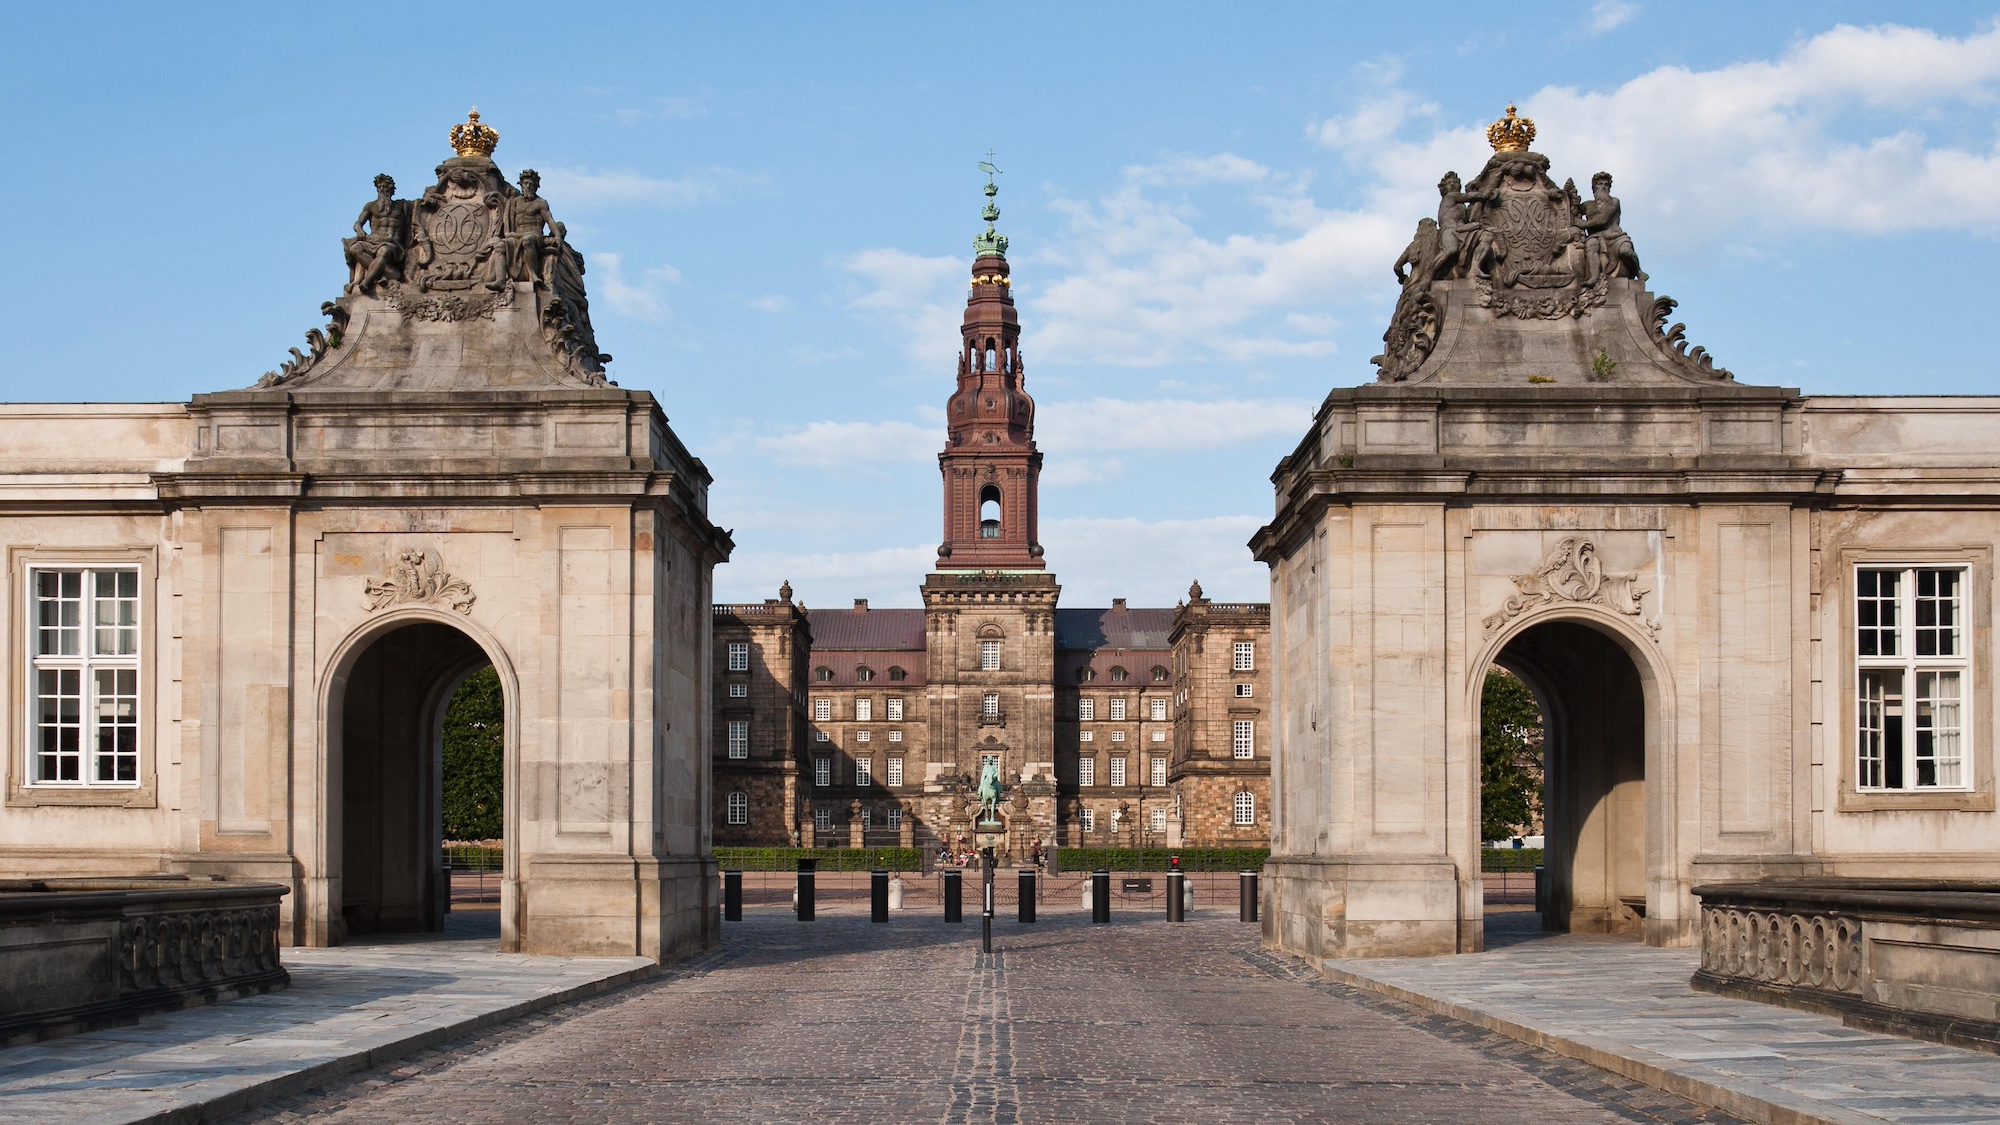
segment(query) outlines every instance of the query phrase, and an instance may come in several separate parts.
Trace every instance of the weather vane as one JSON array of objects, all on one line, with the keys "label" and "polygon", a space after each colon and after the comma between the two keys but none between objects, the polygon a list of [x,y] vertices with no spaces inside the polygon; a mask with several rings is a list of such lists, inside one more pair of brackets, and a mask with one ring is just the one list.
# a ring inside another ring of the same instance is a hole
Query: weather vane
[{"label": "weather vane", "polygon": [[989,149],[986,161],[981,161],[978,168],[988,174],[990,183],[993,176],[1002,172],[993,161],[996,154],[993,149]]}]

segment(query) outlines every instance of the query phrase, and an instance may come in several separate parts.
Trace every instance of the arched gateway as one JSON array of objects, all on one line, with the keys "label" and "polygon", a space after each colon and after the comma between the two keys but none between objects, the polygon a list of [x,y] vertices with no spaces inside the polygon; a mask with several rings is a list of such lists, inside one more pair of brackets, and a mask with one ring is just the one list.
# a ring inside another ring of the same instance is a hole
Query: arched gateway
[{"label": "arched gateway", "polygon": [[1277,515],[1251,542],[1272,573],[1275,719],[1273,853],[1266,878],[1266,941],[1310,957],[1451,953],[1482,948],[1479,715],[1482,679],[1496,663],[1530,685],[1548,720],[1546,926],[1639,934],[1655,945],[1693,941],[1697,884],[1797,876],[1991,878],[2000,837],[1993,786],[1992,559],[2000,528],[2000,407],[1989,399],[1809,398],[1791,389],[1740,385],[1669,322],[1675,302],[1650,292],[1606,173],[1585,193],[1552,179],[1529,122],[1511,111],[1488,132],[1495,153],[1471,182],[1443,178],[1437,219],[1425,218],[1393,268],[1402,287],[1374,384],[1331,391],[1299,448],[1277,466]]},{"label": "arched gateway", "polygon": [[197,396],[187,405],[0,406],[0,542],[6,545],[7,803],[0,811],[0,872],[11,875],[179,872],[286,883],[283,940],[324,945],[364,931],[436,929],[441,921],[438,755],[443,708],[466,674],[491,663],[506,697],[503,947],[525,951],[673,956],[702,946],[716,925],[706,815],[710,574],[731,543],[706,517],[707,470],[678,442],[653,396],[610,384],[590,324],[581,261],[526,170],[516,188],[490,159],[498,136],[473,115],[417,199],[401,199],[385,174],[344,245],[350,280],[302,351],[252,388]]}]

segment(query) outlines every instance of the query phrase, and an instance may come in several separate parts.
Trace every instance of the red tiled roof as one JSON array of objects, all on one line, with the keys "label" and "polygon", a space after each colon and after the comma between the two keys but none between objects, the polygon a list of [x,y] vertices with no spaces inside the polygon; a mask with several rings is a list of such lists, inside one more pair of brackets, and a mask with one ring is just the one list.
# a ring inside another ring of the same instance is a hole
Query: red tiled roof
[{"label": "red tiled roof", "polygon": [[899,651],[923,652],[926,647],[925,611],[921,609],[813,610],[807,611],[815,652],[838,650]]}]

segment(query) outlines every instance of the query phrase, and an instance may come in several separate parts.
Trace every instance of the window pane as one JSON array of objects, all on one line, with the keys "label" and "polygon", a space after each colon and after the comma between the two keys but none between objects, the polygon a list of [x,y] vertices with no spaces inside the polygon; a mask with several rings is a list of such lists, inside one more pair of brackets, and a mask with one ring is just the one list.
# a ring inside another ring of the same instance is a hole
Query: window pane
[{"label": "window pane", "polygon": [[1902,571],[1864,569],[1857,572],[1857,598],[1856,611],[1857,633],[1857,653],[1862,656],[1895,656],[1899,651],[1896,642],[1898,592],[1902,576]]},{"label": "window pane", "polygon": [[1083,698],[1078,701],[1079,719],[1087,721],[1094,720],[1095,714],[1095,701],[1091,698]]},{"label": "window pane", "polygon": [[136,669],[100,669],[95,672],[96,765],[95,780],[102,782],[136,782],[138,769],[138,710]]},{"label": "window pane", "polygon": [[37,725],[36,778],[44,782],[81,782],[81,672],[75,669],[46,669],[38,672],[36,718]]},{"label": "window pane", "polygon": [[749,743],[749,720],[730,720],[727,724],[727,756],[732,759],[746,759]]},{"label": "window pane", "polygon": [[899,757],[893,757],[888,760],[887,768],[886,783],[891,786],[900,786],[904,784],[904,759]]},{"label": "window pane", "polygon": [[1115,698],[1109,701],[1109,716],[1111,720],[1124,720],[1126,716],[1126,700],[1122,698]]},{"label": "window pane", "polygon": [[1915,651],[1918,656],[1958,656],[1964,652],[1959,633],[1962,616],[1960,599],[1963,571],[1956,569],[1923,569],[1916,571],[1915,628]]},{"label": "window pane", "polygon": [[1167,784],[1167,760],[1163,757],[1156,756],[1150,759],[1150,784],[1154,786],[1163,786]]},{"label": "window pane", "polygon": [[815,784],[819,786],[831,786],[831,759],[823,757],[815,758],[814,775]]},{"label": "window pane", "polygon": [[872,759],[863,758],[856,761],[855,785],[860,786],[869,786],[872,782]]},{"label": "window pane", "polygon": [[1239,720],[1233,722],[1233,757],[1237,759],[1249,759],[1254,757],[1254,721]]},{"label": "window pane", "polygon": [[1110,784],[1115,787],[1126,785],[1126,759],[1121,757],[1113,757],[1110,762]]},{"label": "window pane", "polygon": [[81,654],[82,590],[83,571],[37,571],[36,575],[37,625],[36,653],[42,655],[76,656]]},{"label": "window pane", "polygon": [[1079,786],[1094,786],[1095,768],[1095,759],[1086,757],[1079,760]]},{"label": "window pane", "polygon": [[1915,785],[1919,787],[1956,787],[1962,785],[1961,675],[1956,671],[1918,673],[1916,677],[1917,696],[1915,700]]},{"label": "window pane", "polygon": [[1235,794],[1234,802],[1234,814],[1233,821],[1235,825],[1246,826],[1255,824],[1255,802],[1254,795],[1246,791]]},{"label": "window pane", "polygon": [[982,671],[998,671],[1001,666],[1001,643],[995,640],[980,641],[980,665]]},{"label": "window pane", "polygon": [[130,570],[92,572],[94,596],[93,600],[94,650],[95,655],[114,656],[137,654],[138,641],[137,572]]},{"label": "window pane", "polygon": [[857,699],[855,705],[854,718],[858,721],[872,721],[872,699]]}]

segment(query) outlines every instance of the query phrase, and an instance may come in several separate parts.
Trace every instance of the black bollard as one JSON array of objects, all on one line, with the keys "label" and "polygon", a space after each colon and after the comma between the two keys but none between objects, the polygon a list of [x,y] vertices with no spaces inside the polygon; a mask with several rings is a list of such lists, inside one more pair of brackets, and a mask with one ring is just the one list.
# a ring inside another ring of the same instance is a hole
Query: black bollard
[{"label": "black bollard", "polygon": [[740,870],[724,871],[724,921],[741,921],[743,913],[743,874]]},{"label": "black bollard", "polygon": [[871,872],[871,922],[876,923],[887,923],[889,919],[889,872],[879,869]]},{"label": "black bollard", "polygon": [[1185,874],[1177,869],[1169,872],[1166,879],[1167,911],[1167,919],[1171,922],[1185,922]]},{"label": "black bollard", "polygon": [[1036,919],[1036,871],[1032,868],[1021,868],[1017,874],[1018,921],[1022,923],[1034,923]]},{"label": "black bollard", "polygon": [[815,898],[816,860],[802,858],[797,861],[796,918],[801,922],[815,920]]},{"label": "black bollard", "polygon": [[1239,921],[1257,923],[1259,916],[1258,873],[1253,871],[1239,872]]},{"label": "black bollard", "polygon": [[1091,878],[1092,900],[1092,923],[1110,923],[1110,873],[1106,869],[1092,872]]},{"label": "black bollard", "polygon": [[942,895],[943,899],[944,921],[948,923],[962,923],[962,871],[958,869],[947,869],[942,872],[943,882]]},{"label": "black bollard", "polygon": [[994,882],[996,862],[993,848],[983,848],[981,861],[983,893],[982,918],[982,953],[992,954],[992,924],[995,911],[995,886]]}]

